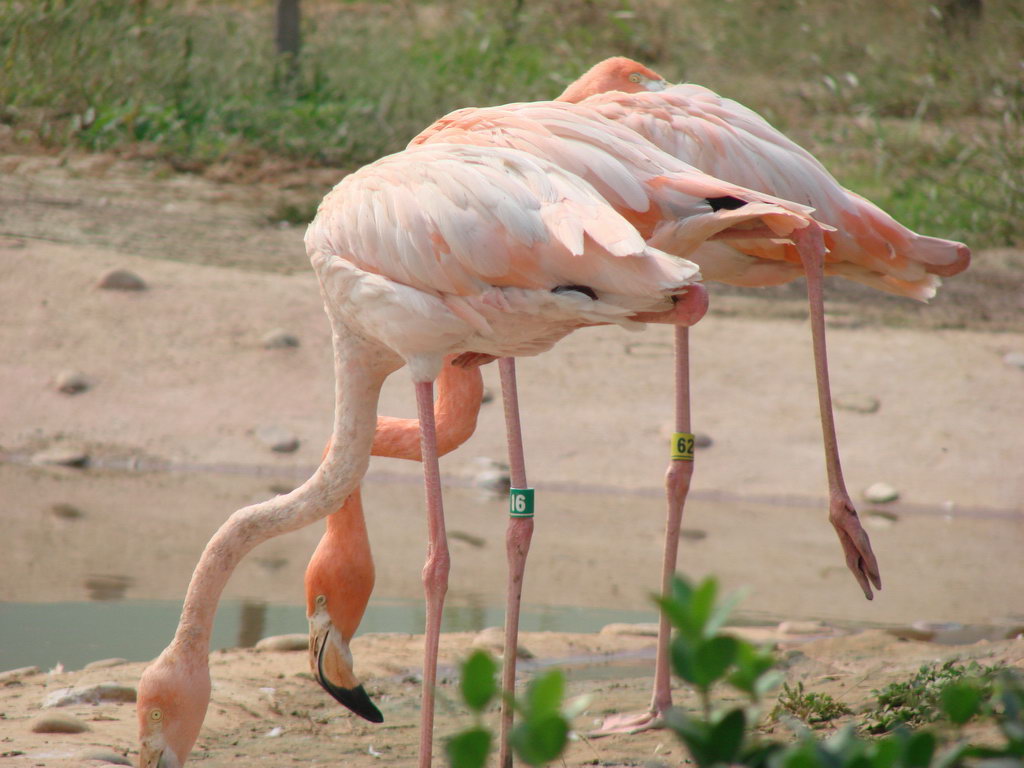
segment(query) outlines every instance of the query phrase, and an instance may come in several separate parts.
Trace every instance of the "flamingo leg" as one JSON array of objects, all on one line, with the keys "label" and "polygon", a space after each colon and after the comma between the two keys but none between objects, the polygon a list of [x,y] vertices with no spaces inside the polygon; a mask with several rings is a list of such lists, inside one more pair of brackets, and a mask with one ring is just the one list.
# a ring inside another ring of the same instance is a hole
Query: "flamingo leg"
[{"label": "flamingo leg", "polygon": [[[674,449],[665,479],[667,506],[661,587],[662,595],[668,597],[671,593],[672,578],[676,570],[682,516],[693,473],[691,422],[690,417],[689,352],[689,327],[678,324],[675,329],[675,439],[690,437],[687,452]],[[600,729],[590,734],[594,736],[609,735],[613,733],[635,733],[662,726],[664,712],[672,706],[671,673],[669,654],[671,627],[667,617],[663,612],[660,617],[656,651],[656,665],[651,705],[648,710],[637,714],[625,714],[606,718]]]},{"label": "flamingo leg", "polygon": [[[525,567],[534,525],[531,508],[529,517],[510,516],[506,536],[506,550],[509,574],[508,579],[503,661],[503,691],[505,695],[502,701],[500,727],[499,767],[512,768],[512,757],[509,741],[513,719],[513,712],[510,702],[515,689],[518,636],[522,589]],[[515,372],[515,358],[506,357],[499,360],[499,370],[503,395],[507,435],[511,485],[512,489],[526,489],[527,484]]]},{"label": "flamingo leg", "polygon": [[829,520],[838,534],[848,567],[857,580],[868,600],[873,599],[871,584],[877,589],[881,589],[881,581],[877,561],[872,551],[868,535],[862,526],[844,483],[840,461],[831,400],[825,336],[823,300],[823,259],[825,250],[822,232],[816,225],[795,232],[792,236],[806,274],[813,348],[829,490]]},{"label": "flamingo leg", "polygon": [[426,617],[419,757],[419,768],[427,768],[431,765],[435,691],[440,630],[444,599],[447,590],[450,559],[445,528],[438,458],[433,399],[433,383],[428,381],[415,383],[418,415],[421,433],[421,447],[426,495],[428,544],[426,561],[422,574],[426,599]]}]

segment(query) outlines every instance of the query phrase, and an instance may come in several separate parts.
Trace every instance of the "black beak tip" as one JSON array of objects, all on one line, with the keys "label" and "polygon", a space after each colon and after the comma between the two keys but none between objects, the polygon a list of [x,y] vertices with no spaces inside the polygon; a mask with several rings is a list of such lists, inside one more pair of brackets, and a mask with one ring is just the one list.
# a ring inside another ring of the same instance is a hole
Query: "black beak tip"
[{"label": "black beak tip", "polygon": [[370,722],[381,723],[384,719],[382,713],[372,701],[362,685],[352,688],[343,688],[324,683],[325,690],[340,703],[356,714]]}]

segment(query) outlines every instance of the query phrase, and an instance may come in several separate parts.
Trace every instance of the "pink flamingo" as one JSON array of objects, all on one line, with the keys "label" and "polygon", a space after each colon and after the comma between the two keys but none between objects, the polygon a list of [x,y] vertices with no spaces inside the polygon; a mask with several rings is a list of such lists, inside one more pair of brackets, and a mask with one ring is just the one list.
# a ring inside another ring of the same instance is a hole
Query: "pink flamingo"
[{"label": "pink flamingo", "polygon": [[[511,356],[539,354],[580,326],[609,323],[632,326],[640,322],[696,322],[707,304],[693,263],[665,255],[651,246],[581,179],[551,164],[514,150],[443,145],[410,149],[380,160],[346,177],[324,200],[306,235],[307,251],[318,277],[332,331],[337,389],[334,426],[327,455],[312,477],[292,492],[234,512],[206,546],[191,580],[174,640],[145,671],[139,685],[137,708],[140,731],[140,765],[150,768],[182,766],[194,744],[209,702],[210,679],[207,659],[214,612],[225,583],[241,558],[259,543],[326,517],[354,492],[367,466],[376,426],[376,404],[385,378],[407,364],[416,392],[427,500],[428,550],[423,579],[428,602],[419,765],[430,765],[438,635],[449,562],[440,489],[432,388],[446,354],[485,358],[501,357],[506,380],[515,378]],[[510,421],[518,420],[514,396],[506,389]],[[509,447],[522,466],[521,445]]]},{"label": "pink flamingo", "polygon": [[[941,276],[952,276],[968,268],[971,251],[962,243],[920,235],[904,227],[872,203],[840,185],[812,155],[779,132],[754,111],[698,85],[670,85],[658,74],[631,59],[616,57],[600,62],[565,90],[558,99],[577,103],[636,132],[670,154],[718,178],[811,206],[825,228],[824,239],[828,252],[823,260],[806,258],[789,245],[780,250],[738,249],[712,242],[689,256],[701,266],[703,279],[745,286],[768,286],[806,276],[829,492],[829,520],[837,531],[848,565],[868,599],[872,599],[871,585],[882,588],[877,564],[843,481],[829,390],[823,311],[822,275],[838,275],[884,291],[925,301],[935,295]],[[661,617],[654,688],[650,710],[641,715],[609,719],[601,732],[638,730],[658,724],[661,715],[671,704],[667,619]],[[667,475],[668,505],[662,589],[667,590],[676,565],[679,527],[692,473],[692,462],[672,461]],[[689,433],[689,401],[687,372],[688,328],[677,326],[677,432]]]},{"label": "pink flamingo", "polygon": [[[607,120],[588,107],[569,103],[541,102],[480,109],[462,109],[443,117],[415,138],[410,145],[455,144],[508,147],[529,152],[580,176],[638,229],[648,243],[675,255],[700,257],[705,249],[742,258],[766,257],[783,260],[791,248],[795,257],[812,264],[822,259],[821,231],[807,219],[808,208],[712,178],[662,151],[630,129]],[[507,693],[513,691],[521,587],[532,522],[511,517],[507,537],[509,567],[503,681]],[[854,550],[854,556],[878,573],[870,543],[854,512],[836,521],[837,529]],[[674,461],[669,473],[670,510],[679,519],[692,465],[689,461]],[[511,706],[503,706],[500,765],[511,763],[506,738],[512,723]],[[688,386],[684,335],[677,365],[678,392],[685,394]],[[689,432],[688,402],[683,400],[677,410],[677,432]],[[517,478],[513,472],[513,487],[525,487],[525,476]],[[668,546],[674,546],[679,537],[677,526]]]}]

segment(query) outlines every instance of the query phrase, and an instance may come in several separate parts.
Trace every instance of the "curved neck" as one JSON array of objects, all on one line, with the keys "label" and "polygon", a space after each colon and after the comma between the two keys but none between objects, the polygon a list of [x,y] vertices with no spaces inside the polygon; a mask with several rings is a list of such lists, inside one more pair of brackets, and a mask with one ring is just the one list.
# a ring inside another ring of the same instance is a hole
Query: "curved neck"
[{"label": "curved neck", "polygon": [[174,642],[207,653],[217,605],[228,579],[241,559],[257,545],[271,538],[305,526],[334,512],[357,486],[367,468],[375,426],[378,397],[385,378],[401,365],[401,360],[385,347],[357,336],[332,319],[335,358],[336,400],[334,428],[328,453],[312,477],[290,493],[237,511],[221,526],[208,543],[192,575]]}]

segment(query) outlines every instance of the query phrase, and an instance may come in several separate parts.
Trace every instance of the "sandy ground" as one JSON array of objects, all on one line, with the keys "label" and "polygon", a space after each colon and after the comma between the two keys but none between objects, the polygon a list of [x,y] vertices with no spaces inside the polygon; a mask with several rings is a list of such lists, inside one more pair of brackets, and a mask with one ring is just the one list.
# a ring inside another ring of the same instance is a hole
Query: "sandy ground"
[{"label": "sandy ground", "polygon": [[[0,157],[0,453],[0,489],[6,530],[0,600],[27,602],[83,599],[87,574],[112,573],[129,577],[128,598],[180,598],[189,569],[212,530],[235,508],[302,479],[316,463],[330,423],[333,394],[327,324],[301,248],[301,229],[274,223],[274,211],[304,183],[328,187],[327,178],[235,186],[95,157]],[[807,327],[794,289],[757,297],[713,293],[712,313],[692,332],[694,427],[714,440],[699,456],[683,554],[687,573],[719,573],[727,587],[750,586],[745,607],[765,615],[827,618],[835,624],[947,620],[996,626],[995,639],[1024,619],[1024,438],[1024,372],[1002,358],[1024,350],[1020,252],[980,253],[974,269],[929,307],[908,306],[840,287],[830,310],[830,362],[838,399],[877,398],[877,412],[837,411],[846,478],[854,497],[876,480],[895,485],[902,497],[879,512],[862,502],[887,586],[872,605],[859,597],[824,518],[824,474]],[[519,367],[530,479],[543,492],[526,599],[540,605],[637,607],[656,583],[661,507],[658,492],[671,416],[671,331],[654,327],[640,334],[591,328]],[[411,636],[365,635],[354,646],[359,669],[388,718],[383,727],[363,723],[338,709],[305,674],[305,655],[227,651],[213,655],[214,699],[196,754],[196,764],[411,764],[414,754],[419,640]],[[949,654],[1022,664],[1022,640],[993,640],[951,648],[869,631],[827,640],[769,636],[784,647],[802,641],[786,675],[859,706],[870,690]],[[141,664],[31,675],[0,686],[0,750],[10,765],[69,766],[87,745],[133,750],[134,717],[129,704],[71,707],[93,730],[79,735],[34,735],[28,728],[48,690],[84,682],[136,682]],[[452,598],[502,593],[500,501],[485,500],[472,487],[481,459],[504,455],[501,404],[484,404],[478,434],[443,463],[453,529],[469,535],[453,547]],[[524,642],[543,662],[572,659],[572,692],[595,695],[581,728],[603,713],[640,708],[646,701],[652,637],[530,634]],[[422,544],[415,465],[374,459],[366,493],[381,598],[416,595]],[[320,532],[312,529],[264,546],[239,570],[226,595],[300,602],[302,567]],[[665,733],[576,743],[567,764],[677,765],[683,754]],[[54,446],[82,448],[91,458],[85,471],[33,466],[31,456]],[[111,268],[133,269],[150,287],[136,294],[95,289],[98,275]],[[393,416],[413,414],[407,377],[399,372],[386,387],[381,410]],[[292,454],[273,454],[254,434],[262,426],[286,427],[301,440]],[[441,692],[439,736],[467,724],[447,684]],[[55,391],[52,381],[65,368],[82,371],[91,387],[73,397]],[[89,513],[83,525],[40,514],[69,499]],[[266,350],[259,340],[276,327],[299,337],[297,349]],[[473,640],[470,635],[445,637],[444,664],[453,665]],[[486,370],[487,387],[496,394],[496,371]]]}]

